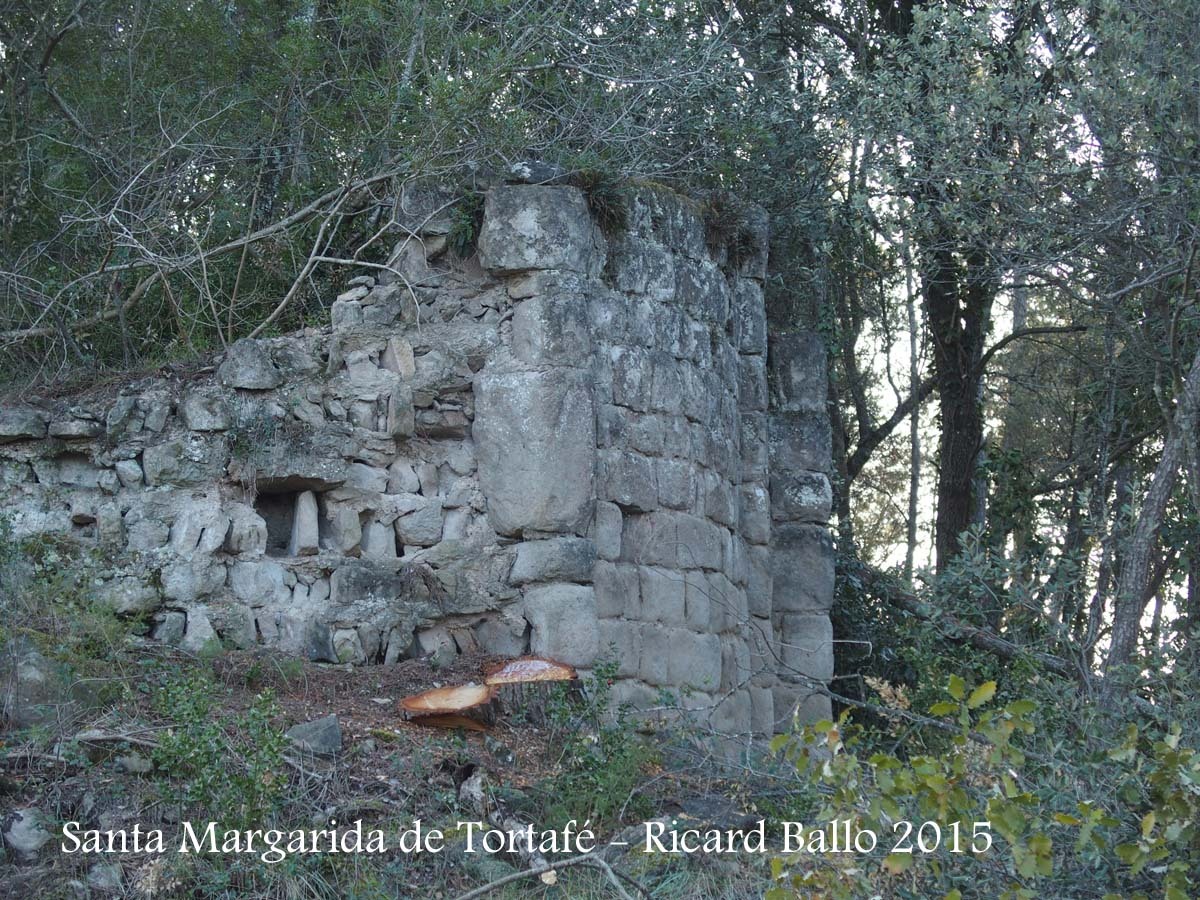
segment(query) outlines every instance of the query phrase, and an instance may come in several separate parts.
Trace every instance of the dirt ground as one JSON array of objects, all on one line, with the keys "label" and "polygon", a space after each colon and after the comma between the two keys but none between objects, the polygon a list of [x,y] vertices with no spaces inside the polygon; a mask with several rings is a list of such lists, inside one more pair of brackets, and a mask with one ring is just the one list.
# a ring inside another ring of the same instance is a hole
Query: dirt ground
[{"label": "dirt ground", "polygon": [[[484,768],[491,785],[516,810],[538,808],[568,761],[561,732],[522,711],[502,709],[485,731],[429,728],[408,720],[398,705],[402,697],[445,685],[481,680],[488,658],[458,657],[452,664],[437,667],[417,658],[390,667],[331,666],[298,661],[262,652],[228,652],[205,660],[160,649],[157,671],[207,667],[216,686],[219,703],[213,717],[229,719],[250,707],[256,696],[269,689],[279,712],[272,724],[280,730],[329,715],[337,715],[344,750],[332,759],[290,753],[289,811],[293,821],[299,811],[308,820],[303,827],[324,827],[330,817],[344,823],[362,819],[364,828],[395,829],[420,819],[432,826],[475,817],[474,811],[457,809],[456,775],[466,763]],[[58,739],[71,738],[82,730],[129,736],[130,742],[114,741],[91,749],[89,759],[68,751],[70,741],[56,741],[52,730],[30,735],[0,735],[0,810],[38,807],[51,822],[83,821],[86,827],[178,830],[178,813],[161,799],[162,773],[132,773],[123,768],[122,756],[132,751],[146,753],[163,728],[142,702],[117,703],[58,727]],[[0,897],[351,896],[302,877],[257,893],[253,886],[201,890],[164,870],[164,858],[155,854],[124,853],[119,856],[119,886],[109,890],[95,869],[95,858],[57,853],[55,841],[33,861],[0,860]],[[747,789],[740,779],[715,773],[704,759],[664,756],[646,764],[637,775],[635,793],[640,809],[652,808],[657,815],[728,824],[749,818],[743,812]],[[458,854],[395,857],[380,865],[378,876],[365,880],[375,887],[353,896],[451,898],[523,866],[512,856],[499,867]],[[640,873],[637,886],[647,897],[750,897],[761,896],[758,876],[748,880],[745,863],[708,858],[663,861]],[[600,876],[565,871],[559,885],[520,884],[494,896],[614,897]],[[573,726],[585,730],[593,726],[585,720]]]}]

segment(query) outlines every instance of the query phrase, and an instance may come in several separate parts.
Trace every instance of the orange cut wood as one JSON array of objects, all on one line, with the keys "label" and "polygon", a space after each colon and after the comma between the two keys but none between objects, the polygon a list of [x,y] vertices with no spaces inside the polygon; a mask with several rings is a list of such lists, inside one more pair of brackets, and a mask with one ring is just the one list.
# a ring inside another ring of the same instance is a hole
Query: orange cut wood
[{"label": "orange cut wood", "polygon": [[550,681],[571,681],[577,678],[576,670],[571,666],[551,659],[539,657],[522,657],[508,661],[493,668],[485,677],[485,685],[520,684]]},{"label": "orange cut wood", "polygon": [[491,701],[494,695],[494,689],[488,685],[466,684],[435,689],[401,699],[400,704],[405,711],[414,716],[461,713],[466,710],[486,704]]}]

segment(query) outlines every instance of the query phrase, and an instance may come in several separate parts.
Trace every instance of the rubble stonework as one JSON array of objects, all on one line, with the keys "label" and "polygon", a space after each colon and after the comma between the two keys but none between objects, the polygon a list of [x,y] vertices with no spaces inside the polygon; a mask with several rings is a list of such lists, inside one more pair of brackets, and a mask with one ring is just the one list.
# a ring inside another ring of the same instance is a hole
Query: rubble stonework
[{"label": "rubble stonework", "polygon": [[830,442],[821,342],[807,333],[768,335],[763,300],[767,240],[764,216],[750,216],[735,252],[713,245],[697,204],[662,188],[633,188],[625,227],[607,235],[592,218],[582,191],[565,185],[505,184],[488,192],[476,255],[461,261],[448,248],[444,192],[409,190],[399,210],[413,230],[384,268],[353,279],[331,306],[330,327],[232,344],[215,367],[190,376],[160,376],[128,385],[117,395],[0,408],[0,476],[7,491],[6,513],[17,536],[60,532],[100,546],[106,563],[96,596],[122,614],[146,616],[155,636],[190,649],[267,646],[318,661],[388,665],[414,655],[538,652],[585,669],[610,656],[617,666],[614,700],[650,707],[667,689],[721,733],[766,734],[787,726],[794,711],[807,718],[828,715],[828,701],[811,687],[832,677],[833,548],[828,531]]}]

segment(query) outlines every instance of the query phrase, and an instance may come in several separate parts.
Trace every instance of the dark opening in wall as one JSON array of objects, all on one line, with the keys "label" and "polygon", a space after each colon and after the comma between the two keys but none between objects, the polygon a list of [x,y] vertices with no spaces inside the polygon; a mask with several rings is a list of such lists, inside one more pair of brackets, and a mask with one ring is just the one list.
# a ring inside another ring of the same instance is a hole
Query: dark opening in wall
[{"label": "dark opening in wall", "polygon": [[256,512],[265,520],[267,531],[267,541],[266,552],[268,556],[287,556],[291,539],[297,499],[299,492],[293,491],[281,491],[272,493],[259,493],[254,502]]}]

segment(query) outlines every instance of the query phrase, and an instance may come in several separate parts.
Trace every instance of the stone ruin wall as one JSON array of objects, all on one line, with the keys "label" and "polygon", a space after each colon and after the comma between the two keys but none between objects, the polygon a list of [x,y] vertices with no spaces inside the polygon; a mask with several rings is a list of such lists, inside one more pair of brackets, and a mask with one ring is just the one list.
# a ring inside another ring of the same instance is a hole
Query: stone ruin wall
[{"label": "stone ruin wall", "polygon": [[154,637],[191,649],[268,646],[317,661],[389,665],[408,657],[473,651],[545,654],[586,669],[602,657],[616,657],[615,700],[647,708],[667,689],[720,733],[765,735],[787,726],[794,710],[807,719],[829,714],[829,702],[810,687],[832,677],[829,438],[821,341],[806,333],[768,336],[763,299],[767,242],[765,216],[755,215],[735,252],[713,244],[696,203],[657,187],[636,188],[625,229],[606,237],[576,187],[518,184],[496,186],[488,194],[476,254],[461,260],[447,247],[454,199],[434,189],[407,190],[395,217],[412,231],[387,264],[354,279],[332,305],[330,327],[233,344],[215,367],[184,377],[159,376],[124,386],[119,394],[5,406],[0,412],[0,471],[6,491],[5,511],[17,535],[57,532],[100,547],[106,565],[96,595],[123,614],[146,616]]}]

